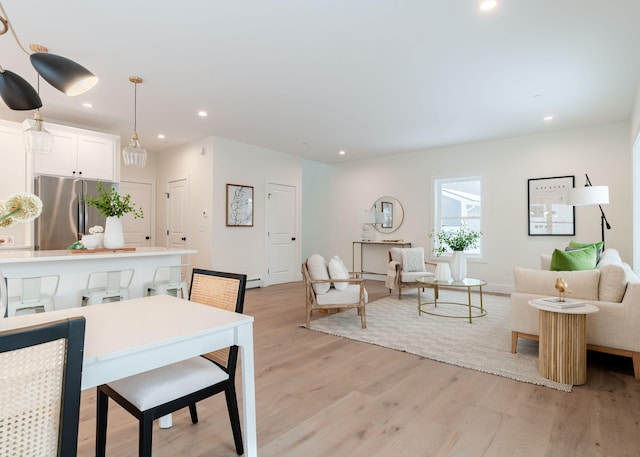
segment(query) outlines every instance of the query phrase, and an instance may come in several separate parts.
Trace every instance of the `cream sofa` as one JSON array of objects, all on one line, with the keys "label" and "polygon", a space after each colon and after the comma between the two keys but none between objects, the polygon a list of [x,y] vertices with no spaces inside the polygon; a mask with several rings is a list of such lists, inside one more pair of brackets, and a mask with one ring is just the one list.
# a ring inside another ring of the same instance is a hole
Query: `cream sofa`
[{"label": "cream sofa", "polygon": [[529,300],[545,296],[557,296],[558,292],[554,288],[556,278],[561,277],[566,281],[572,293],[568,294],[568,298],[583,300],[598,307],[600,311],[587,317],[587,337],[588,349],[624,356],[632,357],[635,378],[640,381],[640,279],[627,264],[623,263],[617,251],[613,249],[606,249],[594,270],[576,271],[548,271],[550,256],[542,256],[540,270],[520,268],[515,268],[515,291],[511,296],[510,320],[512,333],[512,353],[516,352],[518,338],[538,339],[539,329],[538,310],[528,304]]}]

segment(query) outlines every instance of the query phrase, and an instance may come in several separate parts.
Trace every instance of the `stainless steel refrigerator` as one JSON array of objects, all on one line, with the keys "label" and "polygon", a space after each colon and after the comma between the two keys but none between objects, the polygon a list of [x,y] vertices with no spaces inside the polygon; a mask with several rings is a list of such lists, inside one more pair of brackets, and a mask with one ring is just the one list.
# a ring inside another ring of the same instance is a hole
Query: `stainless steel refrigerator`
[{"label": "stainless steel refrigerator", "polygon": [[[35,219],[35,240],[34,245],[36,250],[53,250],[66,249],[74,242],[81,239],[82,234],[87,234],[90,227],[97,225],[104,226],[106,219],[98,213],[95,207],[88,206],[84,200],[87,195],[94,196],[98,194],[97,185],[99,181],[74,178],[68,178],[42,175],[35,177],[34,192],[39,196],[43,203],[42,215]],[[112,187],[117,185],[110,182],[99,182],[106,187]]]}]

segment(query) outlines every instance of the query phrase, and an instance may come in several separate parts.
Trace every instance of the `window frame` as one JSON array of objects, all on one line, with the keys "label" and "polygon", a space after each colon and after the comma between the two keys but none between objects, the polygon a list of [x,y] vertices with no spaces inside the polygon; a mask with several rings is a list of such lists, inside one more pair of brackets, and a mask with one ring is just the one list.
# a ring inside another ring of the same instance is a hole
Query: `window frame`
[{"label": "window frame", "polygon": [[[479,181],[480,187],[480,216],[468,217],[460,216],[460,220],[479,220],[479,224],[480,230],[484,233],[483,227],[485,218],[484,211],[485,206],[483,202],[485,194],[484,183],[484,178],[480,175],[475,175],[471,176],[465,176],[441,178],[434,178],[433,184],[434,196],[434,233],[441,230],[443,218],[441,212],[441,204],[442,188],[443,184],[454,182],[458,182]],[[482,236],[479,242],[479,252],[475,253],[466,252],[465,254],[468,259],[483,260],[485,250]],[[447,252],[437,257],[432,250],[432,259],[450,259],[452,256],[452,252]],[[434,248],[437,242],[435,238],[431,238],[431,247]]]}]

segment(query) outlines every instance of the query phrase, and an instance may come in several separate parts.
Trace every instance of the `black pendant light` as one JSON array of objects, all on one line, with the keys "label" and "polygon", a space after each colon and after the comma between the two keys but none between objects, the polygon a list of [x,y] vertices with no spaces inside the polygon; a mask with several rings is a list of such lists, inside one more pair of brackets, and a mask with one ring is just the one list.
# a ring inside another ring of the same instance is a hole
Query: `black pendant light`
[{"label": "black pendant light", "polygon": [[28,82],[18,75],[10,71],[0,68],[0,96],[9,108],[13,110],[32,110],[42,107],[42,102],[37,92]]},{"label": "black pendant light", "polygon": [[[31,61],[38,74],[53,86],[66,94],[72,96],[85,93],[97,84],[98,78],[82,66],[64,57],[48,54],[46,48],[38,45],[31,45],[30,49],[35,52],[31,54],[21,44],[15,32],[1,3],[0,4],[0,36],[10,31],[21,50],[30,56]],[[37,93],[30,84],[18,75],[0,67],[0,95],[8,107],[14,110],[28,110],[40,108],[42,103]]]}]

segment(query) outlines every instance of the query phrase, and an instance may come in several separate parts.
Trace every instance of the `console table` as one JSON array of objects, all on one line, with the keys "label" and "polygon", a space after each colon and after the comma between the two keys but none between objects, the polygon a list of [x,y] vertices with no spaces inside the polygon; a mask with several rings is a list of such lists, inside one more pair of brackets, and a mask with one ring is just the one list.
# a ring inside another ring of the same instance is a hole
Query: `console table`
[{"label": "console table", "polygon": [[388,241],[354,241],[352,245],[352,269],[355,273],[356,269],[355,263],[356,251],[356,245],[359,245],[360,263],[360,274],[387,275],[386,271],[384,272],[365,271],[363,263],[363,251],[366,246],[379,246],[383,245],[391,247],[411,248],[411,242],[405,242],[402,240],[390,240]]}]

